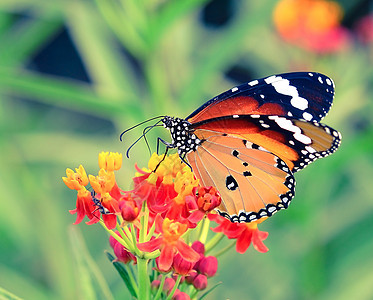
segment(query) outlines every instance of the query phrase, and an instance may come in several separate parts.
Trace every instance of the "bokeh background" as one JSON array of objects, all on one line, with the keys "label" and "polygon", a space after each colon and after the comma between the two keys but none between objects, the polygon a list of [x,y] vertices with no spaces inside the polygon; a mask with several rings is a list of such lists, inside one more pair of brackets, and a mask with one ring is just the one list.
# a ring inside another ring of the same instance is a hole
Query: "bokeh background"
[{"label": "bokeh background", "polygon": [[[373,299],[373,192],[372,185],[373,163],[373,67],[373,2],[364,0],[329,2],[322,0],[242,1],[234,0],[0,0],[0,236],[0,288],[26,299],[106,299],[111,292],[114,299],[129,299],[129,294],[103,252],[110,249],[106,234],[99,225],[71,225],[76,219],[67,211],[75,206],[75,193],[67,188],[61,180],[66,168],[76,168],[82,163],[90,174],[98,172],[97,157],[101,150],[124,152],[141,133],[141,129],[128,133],[122,143],[118,138],[121,131],[143,120],[159,115],[186,116],[205,101],[235,85],[272,74],[294,71],[319,71],[332,77],[336,85],[336,98],[325,123],[341,131],[343,138],[341,149],[330,157],[320,160],[297,175],[297,195],[290,208],[263,223],[260,229],[270,232],[266,244],[270,250],[265,255],[250,249],[243,256],[232,251],[220,257],[218,274],[210,283],[224,282],[206,298],[211,299]],[[122,186],[130,188],[136,161],[141,167],[150,159],[147,147],[142,141],[134,149],[117,177]],[[156,128],[148,137],[153,152],[157,135],[169,140],[168,132]]]}]

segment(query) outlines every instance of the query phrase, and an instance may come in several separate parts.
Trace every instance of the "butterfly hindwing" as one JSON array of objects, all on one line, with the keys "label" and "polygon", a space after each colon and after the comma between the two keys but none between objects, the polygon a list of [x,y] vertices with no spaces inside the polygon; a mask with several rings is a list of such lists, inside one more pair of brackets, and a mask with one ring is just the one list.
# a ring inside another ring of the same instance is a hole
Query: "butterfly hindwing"
[{"label": "butterfly hindwing", "polygon": [[202,138],[203,142],[196,151],[191,152],[186,156],[196,175],[201,181],[203,185],[207,186],[211,185],[217,187],[222,197],[222,203],[218,209],[219,213],[234,222],[250,222],[261,218],[270,216],[279,210],[287,207],[294,195],[295,180],[290,170],[284,162],[277,156],[262,148],[258,149],[244,144],[242,139],[207,130],[196,130],[196,134]]},{"label": "butterfly hindwing", "polygon": [[267,115],[288,116],[309,121],[319,121],[326,115],[330,108],[334,97],[334,83],[330,78],[320,73],[308,72],[295,72],[275,75],[249,82],[233,88],[208,101],[185,119],[191,123],[195,123],[218,117],[232,115],[245,115],[254,114]]}]

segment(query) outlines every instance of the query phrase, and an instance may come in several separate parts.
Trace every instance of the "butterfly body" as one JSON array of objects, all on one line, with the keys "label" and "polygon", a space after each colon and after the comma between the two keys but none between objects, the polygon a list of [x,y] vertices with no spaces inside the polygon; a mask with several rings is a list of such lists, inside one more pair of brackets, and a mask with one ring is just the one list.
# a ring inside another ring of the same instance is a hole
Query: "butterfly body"
[{"label": "butterfly body", "polygon": [[334,93],[334,83],[327,76],[317,73],[287,73],[256,80],[234,88],[208,101],[185,119],[165,116],[162,120],[164,127],[170,130],[173,143],[166,143],[167,148],[177,148],[179,156],[190,165],[203,186],[215,186],[221,194],[222,203],[218,209],[219,213],[233,222],[249,222],[271,216],[277,211],[287,208],[295,193],[295,180],[293,173],[302,169],[315,160],[333,153],[339,147],[341,138],[339,131],[318,122],[326,115],[332,104]]}]

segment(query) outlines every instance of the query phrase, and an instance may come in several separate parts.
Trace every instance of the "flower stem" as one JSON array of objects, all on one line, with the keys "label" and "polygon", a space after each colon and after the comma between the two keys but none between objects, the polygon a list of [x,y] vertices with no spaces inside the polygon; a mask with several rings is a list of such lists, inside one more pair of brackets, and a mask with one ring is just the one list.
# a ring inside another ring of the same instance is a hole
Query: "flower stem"
[{"label": "flower stem", "polygon": [[150,282],[147,270],[148,259],[137,258],[137,262],[139,287],[138,299],[141,300],[146,300],[150,299]]},{"label": "flower stem", "polygon": [[213,255],[216,257],[220,256],[225,253],[229,250],[234,246],[236,242],[234,240],[233,242],[224,248],[219,251],[215,254]]},{"label": "flower stem", "polygon": [[205,245],[205,253],[207,253],[212,249],[224,238],[224,234],[220,233],[216,233],[213,238],[208,241]]},{"label": "flower stem", "polygon": [[140,219],[141,229],[140,228],[139,238],[139,242],[141,243],[146,241],[148,222],[148,215],[149,211],[147,210],[146,201],[144,201],[142,208],[143,214]]},{"label": "flower stem", "polygon": [[183,276],[179,275],[178,276],[176,280],[175,284],[173,288],[166,299],[167,300],[171,300],[171,299],[175,292],[178,287],[182,277]]},{"label": "flower stem", "polygon": [[166,277],[164,274],[161,279],[161,281],[157,292],[153,300],[158,300],[160,298],[163,288]]},{"label": "flower stem", "polygon": [[199,239],[199,241],[205,244],[207,237],[209,229],[210,221],[209,219],[205,218],[203,221],[203,225]]}]

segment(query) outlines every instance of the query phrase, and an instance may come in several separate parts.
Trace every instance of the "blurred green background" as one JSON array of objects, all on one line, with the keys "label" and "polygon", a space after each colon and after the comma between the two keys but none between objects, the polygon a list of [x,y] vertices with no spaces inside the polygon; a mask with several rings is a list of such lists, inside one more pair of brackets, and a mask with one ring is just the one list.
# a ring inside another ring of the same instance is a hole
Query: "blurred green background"
[{"label": "blurred green background", "polygon": [[[232,251],[219,258],[218,274],[210,283],[223,282],[207,299],[373,299],[373,197],[372,192],[373,156],[373,95],[373,41],[360,41],[355,24],[372,10],[372,1],[339,1],[344,13],[341,25],[350,33],[347,45],[330,53],[319,54],[285,42],[275,30],[272,15],[277,1],[141,0],[0,0],[0,184],[1,198],[0,221],[0,287],[27,299],[106,299],[105,282],[116,300],[130,298],[118,275],[105,256],[104,249],[110,249],[106,234],[99,225],[71,225],[76,219],[67,211],[75,206],[75,192],[66,188],[61,179],[67,167],[74,168],[82,164],[90,174],[98,172],[97,157],[101,150],[124,152],[141,133],[140,129],[125,136],[124,142],[118,141],[121,131],[145,119],[164,114],[185,117],[205,101],[237,84],[276,73],[295,71],[319,71],[333,78],[336,85],[336,98],[325,123],[341,131],[343,136],[341,149],[332,156],[317,162],[297,175],[297,195],[289,210],[279,213],[260,226],[270,234],[265,243],[271,250],[263,255],[250,248],[243,256]],[[136,161],[141,167],[147,163],[150,154],[142,141],[125,161],[117,177],[122,187],[130,188]],[[149,136],[150,145],[154,148],[156,136],[169,137],[163,129],[155,129]]]}]

